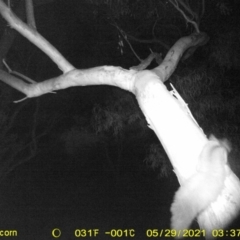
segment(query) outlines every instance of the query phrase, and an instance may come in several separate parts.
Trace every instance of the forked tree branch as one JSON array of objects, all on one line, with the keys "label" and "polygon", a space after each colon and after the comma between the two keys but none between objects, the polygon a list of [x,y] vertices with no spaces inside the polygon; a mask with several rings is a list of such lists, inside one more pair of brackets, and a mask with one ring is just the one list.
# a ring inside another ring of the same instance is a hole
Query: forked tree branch
[{"label": "forked tree branch", "polygon": [[28,39],[30,41],[34,44],[52,59],[53,62],[56,63],[60,70],[64,72],[65,73],[74,69],[74,68],[60,53],[57,49],[53,46],[44,38],[36,31],[34,30],[26,24],[21,21],[6,5],[2,0],[0,0],[0,12],[3,17],[10,25],[13,28]]},{"label": "forked tree branch", "polygon": [[[36,31],[32,29],[15,16],[7,6],[0,0],[0,12],[13,28],[15,29],[42,50],[63,70],[64,74],[58,77],[52,78],[39,83],[27,83],[22,80],[3,71],[0,71],[0,79],[4,82],[26,95],[26,98],[36,97],[56,90],[65,89],[69,87],[92,85],[109,85],[121,88],[131,92],[135,91],[134,86],[136,78],[137,72],[136,70],[126,70],[119,67],[105,66],[82,70],[75,69],[71,64],[67,62],[63,56],[47,41]],[[159,77],[162,82],[166,81],[171,75],[175,69],[183,53],[187,48],[198,45],[206,39],[207,35],[203,33],[198,34],[196,33],[190,36],[179,39],[169,51],[161,64],[153,70]]]},{"label": "forked tree branch", "polygon": [[[181,13],[186,21],[187,22],[191,23],[194,27],[197,33],[200,33],[199,27],[197,23],[189,18],[179,6],[178,1],[179,0],[169,0],[172,5]],[[190,12],[192,16],[194,16],[197,14],[193,13],[193,11],[184,4],[182,3],[184,2],[181,2],[182,6],[189,12]]]},{"label": "forked tree branch", "polygon": [[196,13],[190,8],[189,3],[189,1],[187,5],[183,0],[177,0],[183,7],[185,10],[186,11],[191,15],[193,19],[197,20],[198,18],[198,14]]}]

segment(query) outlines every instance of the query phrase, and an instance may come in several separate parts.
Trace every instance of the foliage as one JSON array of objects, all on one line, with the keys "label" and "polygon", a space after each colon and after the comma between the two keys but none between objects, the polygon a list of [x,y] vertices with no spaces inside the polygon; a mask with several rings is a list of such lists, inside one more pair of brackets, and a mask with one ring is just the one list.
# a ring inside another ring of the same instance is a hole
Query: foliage
[{"label": "foliage", "polygon": [[219,66],[220,68],[231,69],[235,68],[236,69],[240,67],[240,48],[239,44],[240,34],[239,30],[237,28],[239,27],[231,27],[231,31],[227,30],[228,29],[221,28],[221,32],[217,33],[211,45],[211,51],[209,61],[212,66]]},{"label": "foliage", "polygon": [[146,122],[141,112],[140,112],[137,104],[130,93],[126,93],[122,94],[121,91],[116,90],[114,97],[107,101],[106,106],[101,106],[96,104],[93,110],[93,115],[92,124],[97,134],[103,133],[108,133],[112,135],[117,138],[122,137],[126,131],[137,123],[140,127],[141,131],[146,131]]},{"label": "foliage", "polygon": [[180,75],[175,75],[172,79],[173,84],[180,93],[192,112],[197,121],[207,135],[212,134],[219,138],[227,138],[232,142],[240,144],[240,140],[238,136],[240,136],[240,127],[239,129],[240,122],[239,113],[240,102],[238,94],[239,90],[238,79],[231,76],[227,76],[220,72],[216,73],[218,68],[209,70],[208,70],[203,66],[193,70],[189,69],[182,71]]},{"label": "foliage", "polygon": [[164,152],[164,151],[161,145],[153,143],[153,144],[150,145],[147,156],[145,157],[144,161],[148,166],[154,170],[158,170],[159,171],[158,178],[167,177],[168,177],[172,170],[172,167],[170,163],[168,158]]}]

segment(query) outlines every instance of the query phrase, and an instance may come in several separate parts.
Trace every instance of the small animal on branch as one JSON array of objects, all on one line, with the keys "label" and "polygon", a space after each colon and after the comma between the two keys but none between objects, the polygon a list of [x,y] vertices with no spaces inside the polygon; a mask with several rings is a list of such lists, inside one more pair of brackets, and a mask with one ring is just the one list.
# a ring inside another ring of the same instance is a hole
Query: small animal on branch
[{"label": "small animal on branch", "polygon": [[230,143],[226,139],[222,140],[217,140],[214,136],[210,136],[208,143],[204,147],[199,157],[196,173],[182,184],[174,196],[174,200],[171,207],[172,218],[171,219],[171,228],[176,230],[180,230],[187,229],[191,226],[192,221],[213,202],[214,202],[221,193],[224,188],[224,182],[229,173],[228,160],[228,154],[231,150]]}]

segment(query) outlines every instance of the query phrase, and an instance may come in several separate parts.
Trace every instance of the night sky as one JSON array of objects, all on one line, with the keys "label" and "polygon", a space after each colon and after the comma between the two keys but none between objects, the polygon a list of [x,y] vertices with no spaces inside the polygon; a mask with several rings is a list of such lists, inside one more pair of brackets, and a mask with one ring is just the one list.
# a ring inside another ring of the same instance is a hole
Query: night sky
[{"label": "night sky", "polygon": [[[0,126],[2,134],[0,138],[0,158],[4,165],[0,173],[0,229],[17,230],[19,239],[55,239],[51,232],[56,229],[55,235],[61,232],[61,239],[75,239],[87,229],[87,239],[93,238],[94,234],[99,231],[96,239],[111,239],[105,232],[110,232],[114,235],[116,229],[122,229],[123,238],[147,239],[152,229],[170,229],[170,208],[174,194],[179,186],[168,159],[153,131],[149,128],[133,94],[114,87],[98,86],[76,87],[58,91],[57,94],[48,94],[16,104],[12,102],[24,98],[24,95],[0,82]],[[151,51],[166,54],[171,46],[182,36],[190,35],[193,31],[193,27],[185,22],[182,16],[167,0],[152,1],[136,0],[132,1],[42,0],[35,5],[35,15],[38,32],[59,50],[67,60],[77,68],[82,69],[105,65],[120,66],[127,69],[138,64],[138,60],[120,32],[119,27],[128,35],[128,40],[136,53],[143,59],[147,57]],[[239,176],[240,166],[238,161],[240,141],[240,107],[239,82],[240,50],[239,1],[208,1],[202,14],[201,1],[196,0],[194,5],[190,0],[190,5],[195,12],[199,14],[200,30],[206,32],[210,37],[209,43],[199,48],[190,59],[180,62],[174,74],[166,84],[173,83],[187,102],[196,119],[207,135],[211,133],[220,138],[228,138],[232,143],[233,149],[229,160],[234,172]],[[4,58],[12,69],[40,82],[61,74],[56,65],[42,52],[17,33],[11,47]],[[155,158],[162,159],[153,170],[149,150],[152,144],[159,146]],[[0,34],[4,34],[6,23],[1,17],[0,24]],[[20,0],[13,4],[13,11],[21,4]],[[232,226],[236,228],[240,226],[236,220]],[[148,69],[158,66],[154,61]],[[197,228],[196,221],[191,228]],[[30,149],[34,147],[34,155]]]}]

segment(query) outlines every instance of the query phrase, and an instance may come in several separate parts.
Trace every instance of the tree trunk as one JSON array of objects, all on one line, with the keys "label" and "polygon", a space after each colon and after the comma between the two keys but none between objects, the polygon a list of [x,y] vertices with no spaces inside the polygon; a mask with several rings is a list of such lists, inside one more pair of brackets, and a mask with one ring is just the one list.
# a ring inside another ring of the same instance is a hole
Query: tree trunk
[{"label": "tree trunk", "polygon": [[174,97],[160,80],[157,75],[150,71],[141,71],[137,76],[134,93],[151,129],[155,132],[162,144],[173,166],[181,187],[176,194],[174,202],[171,209],[173,215],[171,227],[176,230],[176,236],[183,236],[183,229],[190,227],[192,221],[197,217],[203,235],[210,239],[215,238],[211,230],[218,229],[222,229],[228,226],[234,218],[236,218],[240,209],[240,181],[227,165],[227,147],[222,146],[221,142],[214,139],[208,140],[205,135],[192,116],[187,106],[175,90]]}]

